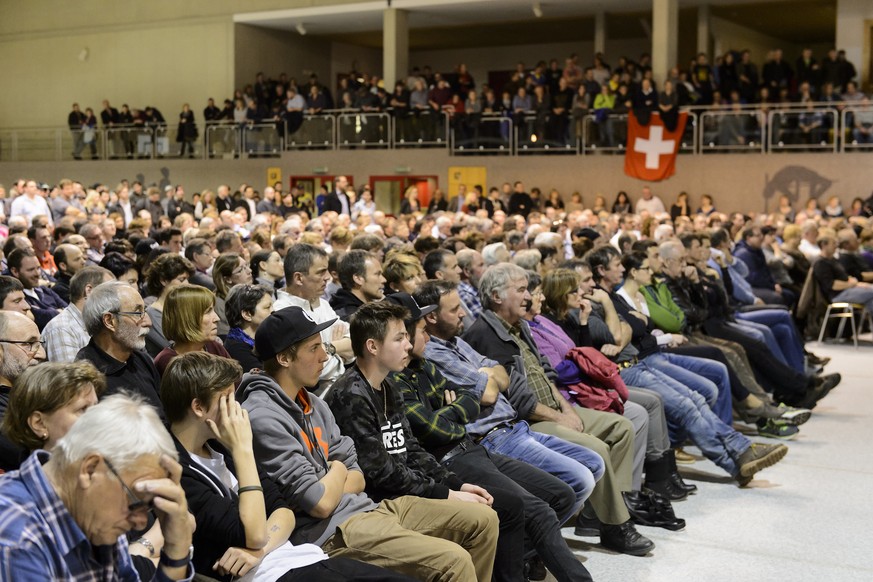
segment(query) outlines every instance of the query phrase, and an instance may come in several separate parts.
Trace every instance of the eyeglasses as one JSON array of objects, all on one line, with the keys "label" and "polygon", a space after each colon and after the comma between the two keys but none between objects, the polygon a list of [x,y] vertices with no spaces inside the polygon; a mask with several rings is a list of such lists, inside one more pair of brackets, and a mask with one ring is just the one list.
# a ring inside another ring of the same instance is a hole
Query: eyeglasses
[{"label": "eyeglasses", "polygon": [[131,503],[128,504],[128,512],[133,513],[144,510],[150,512],[154,509],[154,504],[153,500],[148,501],[138,498],[125,482],[123,481],[118,473],[108,459],[104,458],[104,462],[109,470],[120,483],[123,489],[126,493]]},{"label": "eyeglasses", "polygon": [[242,273],[247,271],[251,272],[251,268],[249,265],[245,265],[241,267],[240,267],[232,272],[232,275],[238,275]]},{"label": "eyeglasses", "polygon": [[129,316],[134,318],[136,322],[142,322],[147,314],[144,310],[142,311],[123,311],[111,312],[115,315],[121,316],[122,315]]},{"label": "eyeglasses", "polygon": [[45,340],[40,339],[36,340],[8,340],[0,339],[0,343],[6,343],[15,344],[21,346],[22,348],[30,353],[36,353],[39,349],[45,345]]}]

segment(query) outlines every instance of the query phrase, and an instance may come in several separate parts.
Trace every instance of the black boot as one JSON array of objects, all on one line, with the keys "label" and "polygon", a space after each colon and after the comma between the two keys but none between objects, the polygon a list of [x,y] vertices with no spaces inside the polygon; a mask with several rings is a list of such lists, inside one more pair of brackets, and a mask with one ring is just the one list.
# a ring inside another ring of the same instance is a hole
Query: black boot
[{"label": "black boot", "polygon": [[687,492],[689,494],[695,494],[698,488],[696,485],[685,482],[678,470],[674,451],[670,448],[665,455],[668,459],[670,472],[670,480],[674,488]]},{"label": "black boot", "polygon": [[686,499],[689,494],[685,491],[675,487],[671,479],[670,460],[666,454],[655,460],[645,462],[645,478],[644,487],[657,493],[671,501],[677,501]]}]

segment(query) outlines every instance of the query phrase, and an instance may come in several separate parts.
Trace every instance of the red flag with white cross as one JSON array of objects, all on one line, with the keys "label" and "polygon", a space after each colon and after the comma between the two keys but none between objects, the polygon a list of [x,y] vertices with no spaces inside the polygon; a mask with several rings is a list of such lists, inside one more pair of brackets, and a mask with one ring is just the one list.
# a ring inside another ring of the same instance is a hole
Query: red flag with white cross
[{"label": "red flag with white cross", "polygon": [[687,113],[683,112],[679,114],[678,122],[672,131],[665,127],[660,115],[656,113],[651,114],[649,125],[642,125],[633,113],[628,114],[627,147],[625,157],[625,173],[632,177],[648,181],[661,181],[675,174],[675,163],[687,119]]}]

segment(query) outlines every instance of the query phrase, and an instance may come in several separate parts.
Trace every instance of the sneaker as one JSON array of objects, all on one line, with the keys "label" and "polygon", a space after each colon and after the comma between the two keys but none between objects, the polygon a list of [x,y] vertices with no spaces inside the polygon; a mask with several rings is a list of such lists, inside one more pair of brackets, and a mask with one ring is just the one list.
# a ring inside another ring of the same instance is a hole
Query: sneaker
[{"label": "sneaker", "polygon": [[782,403],[774,408],[781,413],[779,417],[772,420],[777,423],[799,426],[808,421],[811,416],[811,411],[807,409],[792,407]]},{"label": "sneaker", "polygon": [[825,366],[831,361],[831,357],[821,357],[809,352],[807,355],[807,361],[811,364],[819,366]]},{"label": "sneaker", "polygon": [[748,449],[737,459],[737,465],[739,469],[736,477],[742,487],[752,480],[753,475],[759,471],[775,464],[781,460],[788,453],[788,448],[784,445],[777,445],[752,443]]},{"label": "sneaker", "polygon": [[796,426],[788,424],[779,424],[770,418],[766,420],[762,419],[757,422],[759,436],[784,440],[790,440],[796,437],[800,429]]}]

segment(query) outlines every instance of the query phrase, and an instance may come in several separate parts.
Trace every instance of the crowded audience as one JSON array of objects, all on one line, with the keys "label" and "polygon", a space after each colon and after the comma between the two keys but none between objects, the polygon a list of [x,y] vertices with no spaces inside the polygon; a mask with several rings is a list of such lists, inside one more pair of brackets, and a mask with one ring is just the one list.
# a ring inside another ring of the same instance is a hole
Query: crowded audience
[{"label": "crowded audience", "polygon": [[11,211],[1,227],[4,274],[0,275],[0,469],[0,512],[9,524],[0,535],[0,568],[16,579],[77,577],[113,569],[122,576],[188,581],[195,573],[217,580],[543,580],[547,571],[562,582],[597,579],[568,548],[562,526],[612,552],[638,557],[659,552],[643,528],[684,529],[678,504],[692,495],[712,504],[679,468],[700,459],[685,450],[695,446],[712,464],[699,469],[745,489],[791,451],[789,443],[842,378],[806,342],[838,328],[822,318],[830,301],[849,301],[873,310],[873,196],[843,206],[838,198],[822,205],[784,197],[770,214],[724,214],[711,194],[675,193],[657,185],[590,200],[508,181],[490,188],[472,183],[433,202],[427,192],[407,191],[406,214],[355,211],[358,192],[339,176],[322,213],[281,195],[281,185],[225,184],[189,195],[180,184],[161,191],[125,181],[112,188],[63,179],[55,188],[22,178],[10,188]]}]

